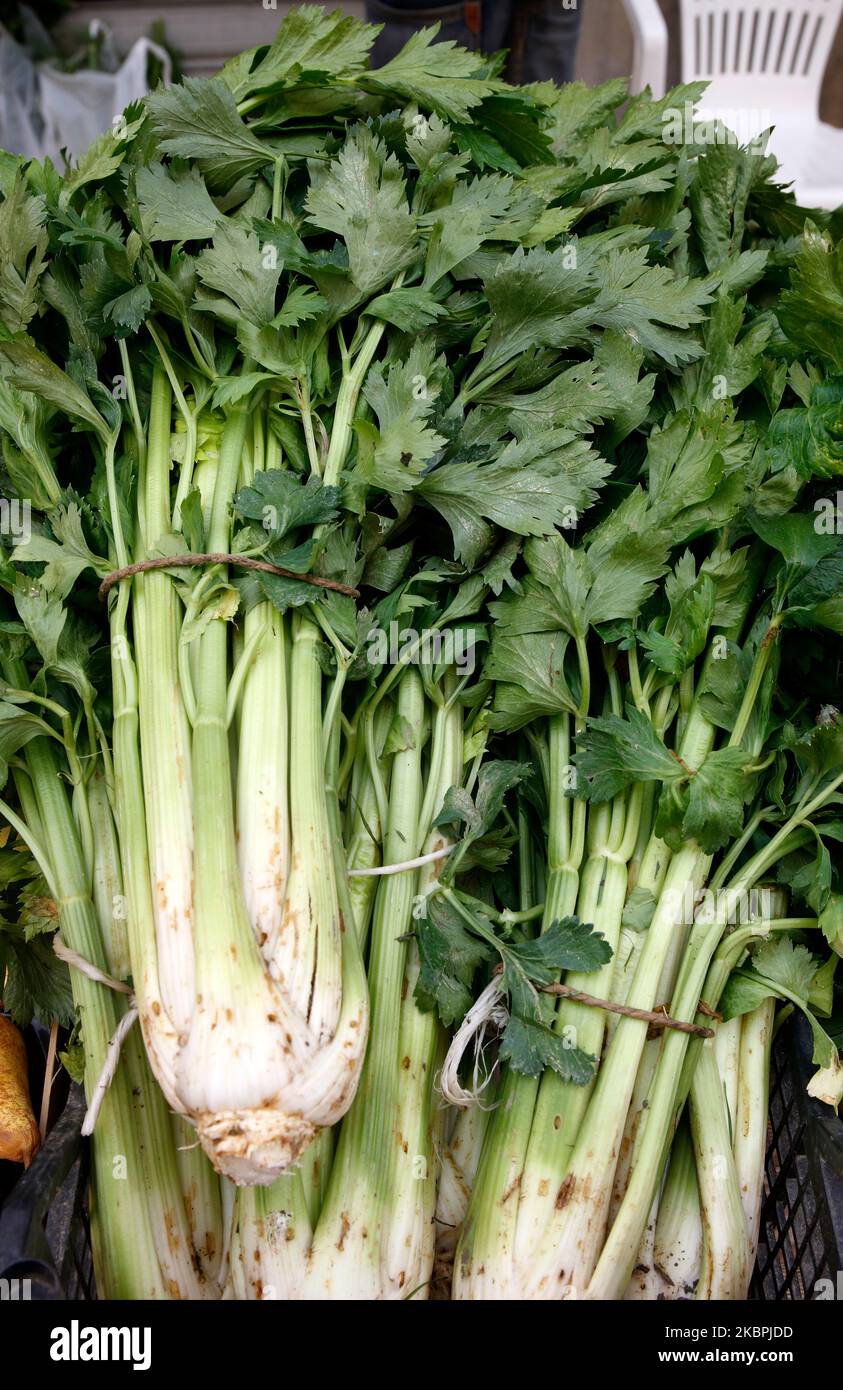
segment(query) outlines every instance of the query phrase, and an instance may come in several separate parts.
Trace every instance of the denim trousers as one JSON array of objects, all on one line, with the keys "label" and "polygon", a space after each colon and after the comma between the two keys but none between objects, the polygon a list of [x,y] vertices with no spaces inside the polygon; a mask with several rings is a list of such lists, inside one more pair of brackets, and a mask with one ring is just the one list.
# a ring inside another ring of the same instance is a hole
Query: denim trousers
[{"label": "denim trousers", "polygon": [[470,0],[466,3],[405,3],[401,0],[367,0],[367,19],[385,25],[373,49],[373,63],[378,66],[393,57],[416,29],[438,22],[440,26],[439,38],[455,40],[462,46],[489,54],[503,48],[510,50],[505,75],[511,82],[524,83],[552,79],[558,82],[571,81],[573,77],[582,6],[588,0]]}]

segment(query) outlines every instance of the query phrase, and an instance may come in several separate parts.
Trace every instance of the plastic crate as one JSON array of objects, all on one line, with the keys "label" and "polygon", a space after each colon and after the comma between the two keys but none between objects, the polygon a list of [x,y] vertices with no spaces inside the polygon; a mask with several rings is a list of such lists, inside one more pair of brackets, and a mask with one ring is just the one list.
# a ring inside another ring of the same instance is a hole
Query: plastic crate
[{"label": "plastic crate", "polygon": [[781,1031],[772,1052],[765,1184],[756,1267],[750,1289],[750,1298],[762,1300],[809,1299],[827,1291],[827,1286],[817,1289],[818,1280],[829,1280],[836,1292],[838,1274],[843,1270],[843,1124],[825,1105],[807,1096],[806,1085],[814,1069],[811,1062],[812,1043],[809,1026],[802,1015],[797,1016]]},{"label": "plastic crate", "polygon": [[88,1170],[88,1148],[80,1133],[86,1104],[81,1087],[72,1085],[63,1112],[28,1170],[17,1181],[0,1209],[0,1279],[8,1281],[3,1287],[9,1297],[37,1300],[83,1300],[95,1298],[90,1235],[86,1201]]},{"label": "plastic crate", "polygon": [[[805,1088],[812,1071],[810,1030],[801,1015],[791,1020],[776,1039],[771,1060],[768,1144],[757,1263],[750,1289],[751,1300],[809,1299],[817,1295],[817,1280],[835,1281],[843,1266],[843,1124],[822,1104],[808,1097]],[[72,1086],[64,1112],[28,1171],[19,1179],[0,1210],[0,1279],[29,1279],[31,1299],[92,1299],[95,1293],[85,1195],[87,1179],[87,1145],[79,1134],[85,1106],[81,1088]]]}]

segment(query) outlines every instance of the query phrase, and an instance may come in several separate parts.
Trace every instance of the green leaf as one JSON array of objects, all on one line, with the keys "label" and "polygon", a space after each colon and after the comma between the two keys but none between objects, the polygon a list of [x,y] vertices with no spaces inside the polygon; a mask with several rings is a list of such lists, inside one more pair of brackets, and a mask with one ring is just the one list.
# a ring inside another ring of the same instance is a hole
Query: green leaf
[{"label": "green leaf", "polygon": [[70,1027],[76,1021],[68,967],[56,955],[50,942],[41,937],[27,942],[0,931],[0,969],[5,974],[4,1005],[19,1026],[25,1026],[35,1017],[48,1028],[56,1018],[61,1026]]},{"label": "green leaf", "polygon": [[778,552],[797,578],[838,549],[839,541],[837,537],[818,531],[815,516],[791,513],[783,516],[761,517],[753,511],[748,518],[756,534],[769,546]]},{"label": "green leaf", "polygon": [[612,423],[603,440],[603,446],[608,452],[640,426],[648,414],[656,379],[653,373],[640,378],[640,370],[644,355],[642,349],[626,334],[610,329],[604,332],[594,351],[594,361],[599,373],[599,379],[608,396],[603,417]]},{"label": "green leaf", "polygon": [[686,775],[681,763],[665,746],[645,714],[630,705],[625,719],[615,715],[589,719],[586,732],[578,741],[578,750],[574,760],[578,774],[588,780],[588,797],[595,802],[607,801],[636,782],[661,782],[671,784]]},{"label": "green leaf", "polygon": [[8,777],[10,759],[33,739],[44,735],[48,726],[38,717],[23,710],[16,704],[0,699],[0,789],[4,786]]},{"label": "green leaf", "polygon": [[835,243],[809,220],[804,227],[801,246],[790,274],[790,285],[780,296],[777,309],[779,321],[786,335],[803,350],[828,359],[836,372],[843,372],[843,242]]},{"label": "green leaf", "polygon": [[778,411],[770,422],[765,441],[765,450],[773,474],[787,469],[795,471],[801,479],[809,480],[815,477],[830,479],[843,474],[843,377],[834,377],[813,388],[807,406]]},{"label": "green leaf", "polygon": [[701,246],[707,269],[713,272],[729,261],[740,251],[745,226],[747,201],[753,184],[757,179],[762,156],[727,141],[720,141],[706,146],[696,162],[695,178],[691,188],[690,201],[695,230]]},{"label": "green leaf", "polygon": [[[90,182],[100,182],[110,177],[122,164],[131,142],[140,129],[143,119],[142,115],[129,121],[116,124],[113,130],[107,131],[93,141],[66,175],[61,188],[61,206],[67,206],[76,191]],[[133,112],[139,110],[136,104],[126,109]]]},{"label": "green leaf", "polygon": [[473,799],[461,788],[451,787],[445,795],[441,810],[432,824],[434,828],[461,824],[465,826],[464,841],[476,839],[490,831],[502,810],[506,793],[521,781],[527,770],[525,765],[509,761],[497,760],[483,764],[478,775],[476,795]]},{"label": "green leaf", "polygon": [[592,532],[588,551],[573,548],[559,535],[527,543],[524,554],[531,573],[523,587],[523,596],[492,605],[492,611],[505,632],[564,630],[574,637],[585,638],[590,625],[635,619],[663,571],[668,547],[667,537],[655,528],[644,534],[622,524],[617,535],[612,530]]},{"label": "green leaf", "polygon": [[466,928],[458,912],[443,898],[434,894],[428,899],[426,916],[417,921],[415,928],[420,960],[420,969],[415,996],[421,1007],[427,1009],[436,1008],[443,1023],[447,1028],[461,1022],[473,1003],[472,984],[476,969],[493,957],[490,947]]},{"label": "green leaf", "polygon": [[46,882],[39,873],[25,883],[20,890],[19,901],[18,924],[23,931],[24,939],[28,942],[45,933],[52,933],[60,926],[58,907],[50,894]]},{"label": "green leaf", "polygon": [[222,217],[210,196],[198,167],[175,161],[167,167],[158,162],[138,169],[136,176],[136,188],[144,233],[149,241],[181,241],[204,240],[213,236]]},{"label": "green leaf", "polygon": [[326,14],[321,6],[301,5],[285,15],[271,45],[259,51],[259,61],[254,62],[254,53],[239,55],[224,67],[221,75],[231,88],[238,102],[252,96],[312,81],[316,75],[321,79],[350,77],[364,69],[368,53],[377,34],[377,28],[345,15],[338,9]]},{"label": "green leaf", "polygon": [[39,582],[48,594],[54,594],[61,599],[66,598],[83,571],[90,567],[101,577],[109,572],[109,564],[91,551],[83,534],[81,509],[77,503],[71,502],[50,515],[50,527],[54,538],[34,532],[27,541],[17,546],[13,555],[13,560],[25,562],[47,562]]},{"label": "green leaf", "polygon": [[340,491],[333,487],[327,487],[312,476],[305,481],[288,471],[279,469],[256,473],[250,485],[241,489],[234,499],[234,511],[245,519],[260,523],[268,536],[280,539],[299,527],[328,522],[336,517]]},{"label": "green leaf", "polygon": [[505,151],[517,160],[517,166],[533,166],[543,164],[554,164],[550,138],[545,128],[544,114],[526,89],[507,90],[484,99],[479,109],[475,109],[472,114],[473,123],[491,133]]},{"label": "green leaf", "polygon": [[81,1039],[65,1050],[59,1052],[59,1059],[73,1081],[80,1085],[84,1081],[85,1067],[85,1055],[84,1046]]},{"label": "green leaf", "polygon": [[666,266],[649,266],[647,258],[647,248],[640,247],[612,251],[600,272],[600,294],[594,306],[593,317],[595,323],[625,333],[648,353],[673,366],[692,360],[701,355],[702,349],[685,330],[704,319],[703,307],[710,302],[711,296],[705,282],[678,276]]},{"label": "green leaf", "polygon": [[647,651],[651,661],[659,670],[678,680],[705,648],[716,605],[716,589],[713,580],[705,574],[688,587],[680,591],[677,586],[675,570],[673,587],[669,582],[665,585],[671,608],[664,634],[651,627],[647,632],[638,632],[638,641]]},{"label": "green leaf", "polygon": [[482,171],[488,169],[518,174],[520,166],[517,161],[490,132],[471,125],[455,123],[453,133],[458,149],[470,156],[472,164]]},{"label": "green leaf", "polygon": [[56,594],[48,594],[40,584],[21,575],[14,592],[15,603],[19,616],[46,666],[53,666],[58,659],[58,647],[67,619],[67,611],[61,598]]},{"label": "green leaf", "polygon": [[539,984],[549,984],[555,981],[562,971],[592,972],[598,969],[612,958],[612,950],[602,933],[575,917],[566,917],[555,921],[538,937],[515,944],[507,944],[507,958],[515,956],[530,981]]},{"label": "green leaf", "polygon": [[433,324],[437,319],[447,315],[447,310],[433,298],[429,292],[419,287],[405,287],[376,297],[366,307],[367,316],[381,319],[393,325],[403,332],[417,333]]},{"label": "green leaf", "polygon": [[575,714],[577,706],[564,675],[564,661],[569,638],[565,634],[553,633],[510,635],[496,632],[489,657],[484,668],[484,676],[496,682],[494,706],[490,721],[491,727],[512,732],[541,717],[566,712]]},{"label": "green leaf", "polygon": [[[742,975],[761,984],[783,987],[801,1000],[807,1000],[817,968],[816,958],[804,945],[796,944],[783,934],[776,934],[757,948],[753,955],[750,967],[742,969]],[[734,1013],[724,1013],[724,1017],[734,1017]]]},{"label": "green leaf", "polygon": [[425,286],[432,286],[476,252],[488,240],[517,242],[532,228],[543,210],[541,201],[521,184],[509,177],[492,174],[456,183],[449,202],[419,217],[420,226],[429,232],[424,280]]},{"label": "green leaf", "polygon": [[709,754],[688,784],[688,807],[682,823],[682,839],[694,838],[707,853],[712,853],[725,846],[738,837],[743,827],[743,808],[751,793],[752,779],[744,770],[749,757],[741,748],[722,748]]},{"label": "green leaf", "polygon": [[113,326],[115,337],[120,338],[137,332],[149,315],[152,303],[152,297],[149,289],[145,286],[136,286],[109,300],[102,308],[102,319]]},{"label": "green leaf", "polygon": [[255,174],[273,160],[275,152],[256,137],[241,119],[232,93],[220,78],[205,79],[185,77],[180,84],[158,90],[145,98],[161,152],[187,160],[195,160],[214,189],[229,189],[240,180]]},{"label": "green leaf", "polygon": [[359,78],[359,84],[366,90],[397,96],[403,104],[415,103],[423,109],[436,111],[447,120],[460,122],[466,120],[470,111],[484,99],[501,89],[502,83],[481,77],[482,62],[477,55],[457,46],[453,40],[436,41],[440,24],[416,30],[396,56],[385,64]]},{"label": "green leaf", "polygon": [[27,339],[19,338],[0,342],[0,362],[4,367],[7,381],[24,391],[31,391],[73,418],[92,426],[104,442],[108,439],[109,431],[105,421],[93,405],[88,395],[65,373]]},{"label": "green leaf", "polygon": [[834,977],[840,958],[836,953],[832,953],[824,964],[817,969],[812,979],[808,993],[808,1003],[815,1012],[824,1017],[830,1017],[833,1011],[834,1001]]},{"label": "green leaf", "polygon": [[818,915],[818,925],[828,943],[838,951],[843,943],[843,893],[831,891],[828,895],[827,900]]},{"label": "green leaf", "polygon": [[550,90],[547,116],[550,124],[550,134],[553,147],[558,154],[567,155],[570,150],[577,150],[590,132],[605,124],[613,124],[616,110],[622,106],[628,95],[628,81],[624,79],[612,79],[594,87],[578,81],[555,87]]},{"label": "green leaf", "polygon": [[746,1013],[771,996],[791,1001],[801,1008],[811,1028],[814,1042],[813,1062],[822,1068],[838,1072],[840,1061],[835,1045],[808,1006],[809,997],[817,974],[817,962],[808,949],[782,936],[766,941],[755,953],[750,966],[733,972],[721,997],[719,1008],[725,1019]]},{"label": "green leaf", "polygon": [[275,379],[274,372],[250,372],[234,376],[219,379],[214,391],[213,404],[215,408],[227,408],[248,397],[260,387],[266,383]]},{"label": "green leaf", "polygon": [[306,216],[313,225],[341,236],[347,249],[351,280],[363,296],[374,293],[406,267],[416,252],[416,223],[408,204],[402,167],[397,159],[366,127],[358,126],[351,131],[337,157],[324,167],[313,171],[305,205]]},{"label": "green leaf", "polygon": [[276,313],[272,322],[274,326],[282,328],[294,328],[303,322],[315,318],[327,308],[326,300],[311,286],[300,284],[292,286],[285,297],[281,307]]},{"label": "green leaf", "polygon": [[594,498],[609,469],[584,441],[560,429],[509,443],[491,463],[453,462],[434,469],[421,483],[417,491],[444,515],[454,536],[456,558],[473,567],[492,544],[495,535],[485,521],[520,536],[547,536],[558,526],[570,526]]},{"label": "green leaf", "polygon": [[826,556],[798,583],[789,592],[789,617],[800,626],[819,626],[843,636],[843,546],[837,554]]},{"label": "green leaf", "polygon": [[222,301],[199,298],[196,306],[214,312],[236,327],[243,318],[260,329],[271,323],[275,315],[275,296],[281,272],[274,255],[266,256],[256,236],[230,221],[219,224],[214,237],[213,246],[202,252],[196,263],[197,272],[204,285],[216,290],[224,297]]},{"label": "green leaf", "polygon": [[597,296],[597,287],[593,284],[589,268],[582,257],[573,258],[565,247],[552,252],[541,249],[525,252],[520,248],[499,263],[493,275],[485,279],[484,285],[492,317],[492,326],[483,356],[470,381],[492,375],[509,361],[538,346],[559,348],[581,340],[592,322],[591,303]]},{"label": "green leaf", "polygon": [[206,541],[201,492],[196,486],[190,488],[180,508],[181,528],[189,552],[200,554],[204,553]]},{"label": "green leaf", "polygon": [[628,896],[623,910],[622,923],[624,927],[637,932],[648,930],[657,905],[657,899],[650,890],[640,885],[636,885]]},{"label": "green leaf", "polygon": [[47,234],[44,227],[46,212],[43,198],[32,196],[27,190],[23,172],[18,172],[11,190],[0,204],[0,321],[11,334],[25,329],[37,311],[39,281],[46,267]]},{"label": "green leaf", "polygon": [[499,1055],[501,1061],[508,1062],[514,1071],[529,1076],[538,1077],[548,1066],[565,1081],[578,1086],[588,1085],[596,1072],[597,1060],[542,1023],[512,1015],[500,1042]]},{"label": "green leaf", "polygon": [[444,369],[444,358],[436,358],[432,343],[416,340],[404,360],[392,362],[386,367],[377,362],[369,371],[364,387],[364,396],[377,416],[378,428],[374,429],[370,422],[358,419],[355,423],[359,452],[356,473],[367,482],[391,493],[402,493],[416,486],[425,464],[437,455],[448,441],[428,423],[435,408]]}]

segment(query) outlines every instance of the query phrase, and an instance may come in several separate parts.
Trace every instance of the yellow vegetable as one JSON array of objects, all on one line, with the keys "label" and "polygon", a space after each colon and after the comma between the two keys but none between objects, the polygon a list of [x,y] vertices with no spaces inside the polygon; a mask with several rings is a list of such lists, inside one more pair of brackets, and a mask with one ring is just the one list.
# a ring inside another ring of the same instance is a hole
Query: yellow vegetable
[{"label": "yellow vegetable", "polygon": [[40,1145],[40,1135],[31,1104],[29,1092],[27,1055],[25,1045],[18,1028],[8,1019],[0,1014],[0,1159],[21,1163],[27,1168]]}]

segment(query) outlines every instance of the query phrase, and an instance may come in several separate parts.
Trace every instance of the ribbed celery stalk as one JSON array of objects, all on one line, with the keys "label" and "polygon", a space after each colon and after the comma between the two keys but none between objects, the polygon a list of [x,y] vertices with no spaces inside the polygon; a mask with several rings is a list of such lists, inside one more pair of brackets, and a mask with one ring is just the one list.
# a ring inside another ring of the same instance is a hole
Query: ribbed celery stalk
[{"label": "ribbed celery stalk", "polygon": [[[158,1238],[148,1204],[149,1188],[144,1179],[145,1156],[137,1122],[140,1110],[155,1099],[156,1089],[147,1073],[148,1084],[140,1096],[132,1096],[136,1082],[124,1058],[99,1111],[92,1149],[91,1222],[96,1284],[101,1297],[159,1299],[190,1292],[168,1278],[166,1248],[159,1264]],[[103,971],[109,970],[106,950],[88,885],[89,878],[57,759],[46,740],[36,739],[25,749],[25,760],[50,862],[49,871],[57,889],[60,927],[65,944]],[[85,1089],[91,1097],[106,1059],[107,1046],[125,1009],[125,998],[74,969],[70,975],[85,1048]]]},{"label": "ribbed celery stalk", "polygon": [[[397,1103],[398,1133],[403,1136],[401,1154],[397,1154],[392,1193],[393,1214],[390,1226],[386,1271],[393,1298],[411,1295],[427,1296],[433,1268],[436,1235],[435,1216],[439,1161],[445,1112],[433,1082],[444,1057],[444,1036],[434,1012],[422,1013],[414,1000],[420,965],[417,945],[413,940],[406,945],[401,993]],[[463,748],[462,735],[462,710],[454,698],[454,680],[447,676],[443,686],[447,702],[435,714],[431,739],[431,764],[420,824],[425,829],[440,809],[447,790],[461,782]],[[421,897],[434,887],[443,866],[436,860],[417,871],[416,894]],[[431,831],[420,845],[421,853],[435,853],[451,843],[441,830]]]},{"label": "ribbed celery stalk", "polygon": [[[126,785],[137,788],[138,762],[130,726],[139,703],[147,803],[152,805],[152,879],[158,912],[158,943],[140,928],[133,934],[133,965],[144,982],[139,993],[145,1034],[159,1079],[174,1106],[191,1120],[217,1169],[242,1182],[268,1182],[294,1163],[319,1126],[337,1119],[353,1093],[366,1032],[365,982],[354,932],[344,932],[337,904],[325,805],[321,727],[321,677],[316,654],[317,630],[299,615],[295,620],[290,686],[297,697],[296,731],[291,741],[291,870],[273,958],[279,980],[272,978],[257,943],[246,905],[237,852],[229,732],[228,623],[212,612],[197,638],[191,671],[180,670],[193,687],[188,709],[191,716],[192,826],[172,825],[178,853],[193,857],[181,879],[183,893],[192,882],[193,914],[173,956],[173,941],[159,939],[170,903],[168,883],[157,873],[158,853],[167,861],[159,830],[180,800],[189,772],[175,747],[162,756],[161,717],[177,695],[173,583],[160,575],[143,575],[135,619],[140,695],[133,690],[134,667],[127,659],[125,599],[115,605],[114,637],[118,715],[127,723],[121,765]],[[240,475],[248,418],[237,410],[228,417],[220,441],[207,534],[211,551],[227,551],[230,541],[230,510]],[[163,440],[169,404],[161,378],[156,376],[147,459],[146,525],[150,531],[170,517]],[[263,612],[253,621],[270,623],[270,640],[252,689],[267,696],[268,665],[278,674],[281,645],[274,618]],[[207,595],[216,576],[203,570],[192,592]],[[254,750],[254,698],[247,701],[248,748]],[[132,876],[131,898],[143,895],[139,861]],[[285,826],[276,824],[272,819],[283,861]],[[146,583],[153,578],[164,582],[159,594]]]},{"label": "ribbed celery stalk", "polygon": [[[374,780],[369,767],[365,742],[361,736],[356,747],[349,793],[349,804],[347,818],[347,863],[350,870],[371,869],[380,865],[382,832],[379,803]],[[356,926],[361,942],[365,941],[369,929],[378,876],[373,874],[360,874],[349,878],[349,892]],[[375,747],[377,755],[381,753],[394,712],[391,700],[385,699],[379,703],[375,716]],[[382,778],[384,774],[383,760],[379,759]]]},{"label": "ribbed celery stalk", "polygon": [[[525,1258],[523,1277],[527,1297],[560,1298],[567,1286],[582,1292],[599,1252],[608,1218],[614,1176],[639,1064],[647,1038],[648,1023],[626,1016],[620,1018],[600,1071],[566,1171],[560,1171],[560,1193],[538,1249]],[[635,1008],[652,1009],[674,933],[681,928],[689,890],[693,900],[706,880],[710,859],[693,844],[676,854],[668,867],[659,901],[648,929],[627,1000]],[[713,745],[714,729],[700,714],[689,722],[680,751],[682,761],[696,767]]]},{"label": "ribbed celery stalk", "polygon": [[741,1026],[740,1017],[717,1024],[713,1043],[728,1113],[730,1129],[730,1134],[734,1134],[739,1074],[739,1057]]},{"label": "ribbed celery stalk", "polygon": [[649,1301],[663,1296],[664,1281],[655,1267],[654,1258],[655,1237],[658,1212],[658,1197],[653,1202],[639,1250],[637,1260],[623,1297],[624,1301]]},{"label": "ribbed celery stalk", "polygon": [[[515,1269],[516,1233],[519,1214],[519,1194],[540,1081],[507,1070],[500,1085],[497,1107],[489,1125],[454,1266],[454,1298],[478,1300],[516,1298]],[[548,732],[548,874],[542,928],[574,912],[585,836],[585,807],[582,801],[573,802],[565,795],[566,777],[572,758],[570,716],[566,714],[551,719]]]},{"label": "ribbed celery stalk", "polygon": [[749,1270],[753,1269],[757,1249],[767,1141],[767,1107],[768,1103],[770,1055],[776,1000],[771,998],[764,1001],[754,1010],[742,1017],[741,1026],[737,1099],[733,1143],[736,1169],[747,1230]]},{"label": "ribbed celery stalk", "polygon": [[[268,980],[245,905],[237,857],[227,719],[227,623],[215,616],[200,635],[193,746],[195,863],[194,910],[196,1000],[176,1061],[178,1094],[214,1164],[237,1181],[267,1181],[297,1158],[316,1129],[299,1104],[284,1095],[287,1071],[300,1075],[317,1043],[303,1018],[282,1003]],[[242,411],[230,415],[222,438],[208,541],[211,550],[226,551],[229,540],[229,512],[239,473],[248,417]]]},{"label": "ribbed celery stalk", "polygon": [[[219,1184],[213,1169],[195,1143],[194,1134],[179,1116],[168,1113],[166,1103],[150,1072],[139,1031],[134,1029],[123,1044],[121,1064],[127,1068],[135,1104],[135,1120],[144,1160],[143,1170],[150,1219],[157,1243],[158,1255],[172,1297],[218,1298],[222,1235]],[[94,899],[103,935],[110,973],[116,978],[125,978],[119,967],[127,962],[129,953],[124,894],[116,829],[103,777],[95,773],[84,788],[94,831]]]},{"label": "ribbed celery stalk", "polygon": [[[609,1219],[614,1178],[648,1029],[647,1023],[624,1015],[617,1024],[583,1121],[564,1181],[564,1201],[557,1202],[538,1249],[524,1261],[523,1295],[535,1298],[560,1298],[568,1288],[582,1297],[598,1261],[608,1269],[605,1251],[600,1255]],[[692,841],[672,857],[638,960],[626,1002],[639,1009],[652,1010],[677,938],[685,923],[689,903],[695,903],[707,880],[712,859]],[[613,1272],[611,1297],[623,1296],[646,1226],[658,1179],[655,1166],[648,1168],[648,1189],[644,1195],[636,1156],[636,1167],[612,1228],[611,1239],[627,1220],[623,1264]],[[714,746],[715,730],[695,703],[686,719],[678,753],[682,763],[696,769]],[[740,743],[769,658],[769,646],[760,650],[730,743]],[[664,1144],[664,1129],[659,1139],[653,1138],[654,1123],[651,1105],[641,1146]],[[694,947],[699,935],[694,927],[691,933],[679,980],[696,954]],[[664,1056],[684,1035],[674,1032],[663,1041],[659,1070],[664,1066]]]},{"label": "ribbed celery stalk", "polygon": [[708,1038],[700,1049],[692,1081],[690,1114],[703,1228],[703,1251],[696,1297],[701,1300],[733,1300],[745,1297],[751,1268],[748,1261],[747,1231],[733,1151],[729,1109],[713,1040]]},{"label": "ribbed celery stalk", "polygon": [[[627,889],[627,864],[635,847],[641,803],[641,787],[634,788],[626,805],[622,797],[619,817],[608,804],[591,807],[588,826],[589,856],[581,874],[576,913],[580,920],[593,925],[602,932],[612,950],[613,956],[597,973],[568,972],[565,984],[605,999],[612,993],[614,954],[617,949]],[[558,1180],[564,1175],[593,1090],[593,1083],[576,1087],[549,1070],[542,1076],[522,1185],[521,1208],[519,1212],[516,1260],[529,1262],[533,1248],[557,1209],[561,1188]],[[577,1046],[600,1061],[607,1017],[601,1010],[561,999],[556,1019],[556,1030],[567,1034]]]},{"label": "ribbed celery stalk", "polygon": [[[181,608],[172,579],[158,571],[137,575],[132,585],[132,628],[139,681],[138,704],[142,769],[157,956],[163,1007],[175,1032],[186,1034],[195,1004],[193,925],[193,836],[191,783],[191,740],[179,682],[178,654]],[[170,424],[172,393],[164,370],[158,367],[153,372],[147,433],[143,507],[144,531],[138,542],[138,558],[144,558],[172,533],[170,501]]]},{"label": "ribbed celery stalk", "polygon": [[[668,1029],[663,1041],[659,1065],[650,1091],[647,1121],[635,1160],[628,1187],[587,1289],[588,1298],[617,1298],[630,1274],[646,1221],[646,1212],[657,1187],[677,1116],[690,1088],[699,1051],[699,1038],[690,1043],[688,1034]],[[753,856],[718,901],[706,903],[696,917],[670,1009],[672,1017],[693,1022],[701,997],[715,1009],[734,959],[734,949],[714,954],[737,905],[790,844],[794,828],[833,795],[843,775],[786,822],[766,847]],[[736,931],[736,947],[739,951],[746,936]],[[758,929],[744,929],[748,938]]]},{"label": "ribbed celery stalk", "polygon": [[[288,697],[288,620],[266,601],[253,606],[242,621],[243,649],[251,657],[244,678],[238,707],[236,816],[239,865],[247,911],[261,952],[275,978],[283,980],[285,973],[280,937],[290,861],[289,766],[290,736]],[[253,448],[245,451],[239,480],[244,486],[252,483],[256,471],[266,466],[264,416],[256,411],[253,422]]]},{"label": "ribbed celery stalk", "polygon": [[680,1125],[671,1152],[669,1169],[659,1204],[653,1252],[654,1267],[662,1277],[665,1287],[662,1298],[685,1299],[693,1295],[699,1277],[702,1254],[702,1224],[695,1158],[689,1125],[686,1118]]},{"label": "ribbed celery stalk", "polygon": [[[343,1123],[320,1220],[316,1228],[302,1295],[310,1299],[401,1299],[426,1290],[433,1264],[437,1112],[432,1083],[441,1049],[441,1031],[435,1014],[420,1012],[413,996],[418,965],[415,945],[405,937],[412,929],[414,901],[434,883],[439,871],[435,864],[383,877],[377,886],[371,935],[369,978],[373,1028],[358,1095]],[[396,714],[407,734],[406,746],[392,756],[383,862],[397,863],[447,843],[441,832],[427,832],[447,788],[459,782],[462,756],[462,714],[454,700],[446,700],[437,710],[433,723],[426,793],[422,747],[425,736],[425,696],[418,672],[408,669],[398,683]]]},{"label": "ribbed celery stalk", "polygon": [[451,1109],[451,1133],[447,1134],[442,1153],[436,1212],[437,1234],[437,1258],[451,1263],[468,1207],[486,1133],[493,1111],[495,1088],[491,1085],[484,1094],[482,1104]]}]

